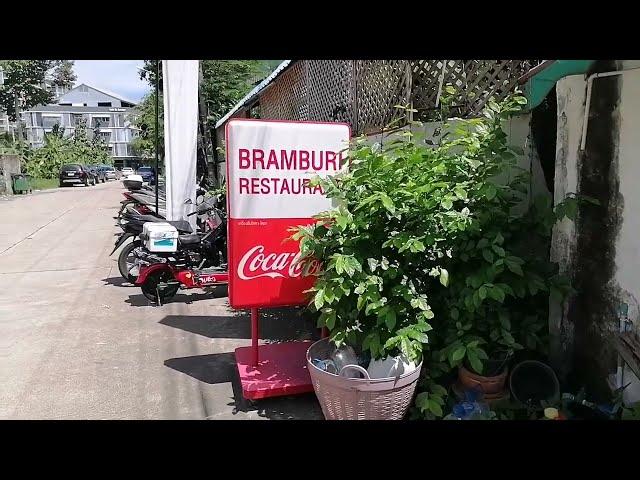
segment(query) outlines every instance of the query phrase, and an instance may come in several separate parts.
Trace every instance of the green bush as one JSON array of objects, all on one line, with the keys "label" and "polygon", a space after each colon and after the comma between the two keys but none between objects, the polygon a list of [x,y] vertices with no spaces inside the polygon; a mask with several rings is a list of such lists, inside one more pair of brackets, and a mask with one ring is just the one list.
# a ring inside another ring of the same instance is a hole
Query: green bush
[{"label": "green bush", "polygon": [[517,94],[499,104],[490,100],[480,119],[460,120],[450,134],[444,134],[440,145],[430,146],[407,131],[395,135],[383,148],[359,140],[350,145],[350,169],[326,180],[316,179],[330,198],[336,199],[340,207],[318,216],[315,227],[293,229],[293,239],[300,239],[303,258],[311,255],[324,263],[311,295],[310,308],[319,312],[318,325],[329,329],[334,343],[346,343],[369,351],[374,358],[402,353],[415,360],[428,355],[416,405],[427,418],[441,416],[447,390],[439,382],[464,362],[481,374],[485,360],[502,350],[544,349],[549,294],[559,300],[571,290],[567,280],[558,275],[556,266],[549,261],[548,242],[552,226],[559,218],[576,216],[577,198],[571,196],[553,210],[549,201],[537,200],[522,214],[527,195],[528,173],[516,166],[516,153],[509,146],[501,125],[527,101]]},{"label": "green bush", "polygon": [[72,136],[64,137],[64,130],[55,127],[51,133],[45,134],[45,145],[37,149],[25,149],[24,154],[26,172],[35,177],[49,179],[58,177],[62,165],[76,163],[85,165],[92,164],[105,164],[109,165],[113,163],[113,159],[104,149],[104,144],[96,134],[90,139],[85,126],[82,124],[77,126]]}]

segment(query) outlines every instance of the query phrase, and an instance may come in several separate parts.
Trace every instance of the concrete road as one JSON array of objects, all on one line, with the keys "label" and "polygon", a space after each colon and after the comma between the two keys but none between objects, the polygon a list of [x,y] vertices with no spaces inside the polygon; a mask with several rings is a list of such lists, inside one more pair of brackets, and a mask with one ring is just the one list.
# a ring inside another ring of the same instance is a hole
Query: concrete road
[{"label": "concrete road", "polygon": [[[251,344],[249,316],[229,309],[225,290],[213,294],[194,289],[177,295],[171,303],[158,307],[149,304],[138,288],[123,282],[116,264],[117,253],[109,257],[118,227],[113,226],[123,189],[121,182],[112,182],[92,187],[68,187],[0,200],[0,419],[250,419],[323,418],[314,394],[252,402],[242,400],[233,351],[237,347]],[[269,341],[313,337],[315,329],[294,310],[282,310],[266,316],[261,326],[263,337]]]}]

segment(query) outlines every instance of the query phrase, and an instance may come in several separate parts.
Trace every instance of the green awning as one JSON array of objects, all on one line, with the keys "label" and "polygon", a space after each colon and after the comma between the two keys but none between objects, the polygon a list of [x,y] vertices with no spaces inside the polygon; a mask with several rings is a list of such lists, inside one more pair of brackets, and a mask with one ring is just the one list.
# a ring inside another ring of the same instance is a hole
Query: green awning
[{"label": "green awning", "polygon": [[585,74],[596,60],[549,60],[533,69],[521,78],[520,83],[524,83],[521,88],[528,101],[526,110],[530,110],[538,106],[552,89],[558,80],[570,75]]}]

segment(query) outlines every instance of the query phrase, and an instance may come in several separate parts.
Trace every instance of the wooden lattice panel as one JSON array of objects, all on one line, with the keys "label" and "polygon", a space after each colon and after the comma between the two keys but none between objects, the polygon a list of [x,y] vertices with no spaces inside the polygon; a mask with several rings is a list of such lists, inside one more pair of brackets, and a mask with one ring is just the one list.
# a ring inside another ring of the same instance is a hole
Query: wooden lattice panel
[{"label": "wooden lattice panel", "polygon": [[305,62],[299,60],[279,76],[275,82],[260,95],[260,111],[262,118],[269,119],[294,120],[309,120],[307,96],[306,71]]},{"label": "wooden lattice panel", "polygon": [[412,99],[414,107],[418,109],[423,117],[437,109],[436,103],[442,75],[442,83],[443,87],[449,84],[455,87],[457,92],[452,101],[453,109],[451,113],[464,117],[473,117],[479,115],[488,100],[493,97],[498,102],[514,89],[519,77],[540,62],[533,60],[419,60],[412,62]]},{"label": "wooden lattice panel", "polygon": [[355,73],[356,127],[357,133],[369,133],[373,131],[378,131],[387,126],[396,118],[405,116],[406,112],[394,106],[399,105],[407,105],[409,101],[408,90],[409,86],[408,69],[408,60],[383,60],[381,61],[356,61]]},{"label": "wooden lattice panel", "polygon": [[309,119],[319,121],[334,122],[346,122],[353,126],[354,115],[353,102],[353,60],[316,60],[314,61],[304,61],[306,69]]},{"label": "wooden lattice panel", "polygon": [[[334,121],[350,123],[354,135],[378,131],[396,119],[405,116],[405,112],[394,107],[411,103],[419,111],[417,119],[430,119],[437,111],[438,92],[442,83],[443,90],[447,84],[455,86],[456,92],[450,106],[450,116],[474,117],[479,115],[489,98],[501,101],[516,85],[518,78],[540,62],[532,60],[343,60],[297,60],[259,95],[259,116],[268,119]],[[236,116],[246,116],[245,110],[240,110]]]}]

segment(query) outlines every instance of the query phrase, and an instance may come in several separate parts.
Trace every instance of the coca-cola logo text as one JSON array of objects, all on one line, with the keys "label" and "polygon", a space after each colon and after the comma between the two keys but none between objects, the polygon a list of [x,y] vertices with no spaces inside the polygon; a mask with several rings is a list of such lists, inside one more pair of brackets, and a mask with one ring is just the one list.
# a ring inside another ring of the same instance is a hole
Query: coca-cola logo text
[{"label": "coca-cola logo text", "polygon": [[299,277],[303,272],[307,275],[312,275],[317,274],[320,270],[320,263],[314,259],[307,259],[300,261],[301,252],[293,252],[273,253],[265,254],[265,248],[261,245],[257,245],[246,252],[238,263],[237,273],[239,278],[243,280],[249,280],[262,277],[279,278],[291,277],[292,278]]}]

